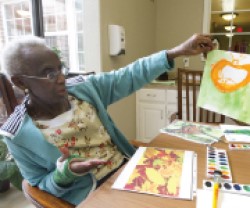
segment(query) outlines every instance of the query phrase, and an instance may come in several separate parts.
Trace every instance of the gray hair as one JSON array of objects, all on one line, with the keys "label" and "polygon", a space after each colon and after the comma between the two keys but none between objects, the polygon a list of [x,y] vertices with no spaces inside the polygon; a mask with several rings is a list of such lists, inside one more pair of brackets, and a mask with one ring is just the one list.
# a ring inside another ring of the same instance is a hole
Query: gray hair
[{"label": "gray hair", "polygon": [[12,41],[6,44],[2,52],[1,57],[1,69],[4,74],[9,78],[12,75],[14,75],[22,73],[24,69],[25,63],[25,51],[36,48],[47,49],[49,48],[47,47],[44,39],[34,36],[25,36],[20,38],[19,38]]}]

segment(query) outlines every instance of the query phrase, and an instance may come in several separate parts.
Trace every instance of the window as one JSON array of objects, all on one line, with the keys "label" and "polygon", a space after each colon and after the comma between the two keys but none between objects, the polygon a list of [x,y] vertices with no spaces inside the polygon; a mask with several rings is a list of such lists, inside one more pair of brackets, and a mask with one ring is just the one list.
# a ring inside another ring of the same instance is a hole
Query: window
[{"label": "window", "polygon": [[[218,41],[220,46],[220,49],[225,50],[230,50],[238,52],[246,53],[250,53],[250,0],[220,0],[222,1],[214,0],[204,0],[204,25],[203,30],[205,33],[209,33],[213,35]],[[228,17],[227,19],[224,17]]]},{"label": "window", "polygon": [[33,28],[30,26],[32,25],[31,20],[32,22],[31,13],[31,5],[29,0],[24,0],[26,1],[4,1],[6,2],[1,4],[1,22],[0,26],[1,38],[1,43],[7,42],[18,37],[19,36],[27,35],[31,35],[33,32]]},{"label": "window", "polygon": [[[0,0],[1,9],[0,30],[1,35],[0,44],[1,45],[11,40],[21,36],[35,34],[39,36],[43,36],[50,47],[59,51],[63,62],[66,66],[69,66],[71,72],[82,72],[91,71],[100,72],[100,29],[99,6],[99,0],[40,0],[41,4],[38,4],[39,0]],[[37,17],[37,11],[42,11],[42,18]],[[40,32],[33,27],[37,26],[41,28]],[[38,7],[42,5],[42,10]],[[36,9],[35,13],[32,9]]]}]

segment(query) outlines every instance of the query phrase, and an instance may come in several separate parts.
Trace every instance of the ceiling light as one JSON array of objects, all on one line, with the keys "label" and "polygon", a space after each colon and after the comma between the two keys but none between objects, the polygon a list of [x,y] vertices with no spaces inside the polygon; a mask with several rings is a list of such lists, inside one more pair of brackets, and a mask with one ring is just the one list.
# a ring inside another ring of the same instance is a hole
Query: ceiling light
[{"label": "ceiling light", "polygon": [[227,37],[231,37],[235,35],[232,33],[227,33],[226,35]]},{"label": "ceiling light", "polygon": [[231,31],[235,29],[236,27],[234,25],[230,25],[228,26],[224,26],[225,30],[227,31]]},{"label": "ceiling light", "polygon": [[221,14],[222,18],[227,21],[231,21],[232,19],[237,18],[235,17],[239,14],[235,13],[225,13]]},{"label": "ceiling light", "polygon": [[30,12],[25,10],[19,10],[15,11],[18,12],[16,13],[22,17],[26,18],[30,17]]}]

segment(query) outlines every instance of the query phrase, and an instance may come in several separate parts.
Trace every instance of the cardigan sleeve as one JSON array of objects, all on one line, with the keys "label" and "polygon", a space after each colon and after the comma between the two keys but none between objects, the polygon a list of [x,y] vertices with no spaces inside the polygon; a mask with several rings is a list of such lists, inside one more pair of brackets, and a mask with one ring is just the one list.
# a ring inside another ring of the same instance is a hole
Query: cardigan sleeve
[{"label": "cardigan sleeve", "polygon": [[[57,185],[54,179],[54,175],[56,170],[56,164],[53,164],[45,160],[37,155],[31,153],[31,151],[23,148],[12,143],[9,139],[5,139],[9,149],[15,160],[20,170],[23,177],[24,178],[29,181],[32,186],[38,186],[42,190],[44,190],[58,197],[63,197],[66,193],[66,195],[76,189],[80,187],[92,187],[92,177],[88,174],[82,176],[78,176],[79,180],[83,180],[86,181],[86,184],[82,184],[78,183],[78,180],[74,180],[74,182],[69,186],[64,187]],[[87,181],[89,183],[87,186]],[[88,191],[90,190],[85,189]]]},{"label": "cardigan sleeve", "polygon": [[117,70],[114,70],[110,72],[104,73],[99,74],[90,78],[104,105],[107,106],[131,94],[145,85],[151,82],[161,74],[172,69],[174,64],[172,60],[169,62],[167,58],[166,51],[163,51],[156,53],[147,57],[141,58],[134,62],[124,67]]}]

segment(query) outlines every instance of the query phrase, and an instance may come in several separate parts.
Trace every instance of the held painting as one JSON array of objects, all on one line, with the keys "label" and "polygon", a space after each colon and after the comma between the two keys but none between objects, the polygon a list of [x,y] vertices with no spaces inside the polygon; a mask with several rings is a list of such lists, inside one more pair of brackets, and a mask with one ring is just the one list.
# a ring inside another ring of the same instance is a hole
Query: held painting
[{"label": "held painting", "polygon": [[218,50],[214,50],[208,54],[206,62],[202,81],[197,106],[216,112],[246,123],[250,123],[250,87],[249,83],[250,79],[250,55],[231,52],[227,51]]}]

